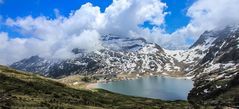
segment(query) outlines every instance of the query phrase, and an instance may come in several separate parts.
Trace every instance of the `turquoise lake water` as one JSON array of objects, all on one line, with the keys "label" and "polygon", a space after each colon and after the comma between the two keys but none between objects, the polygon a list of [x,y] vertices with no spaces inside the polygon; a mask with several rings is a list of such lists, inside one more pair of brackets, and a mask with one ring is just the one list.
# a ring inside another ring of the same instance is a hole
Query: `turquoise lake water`
[{"label": "turquoise lake water", "polygon": [[141,97],[152,98],[160,99],[165,100],[187,100],[187,96],[190,90],[192,89],[193,85],[193,81],[188,79],[181,79],[170,77],[154,76],[150,76],[152,77],[145,77],[133,80],[129,80],[117,81],[106,83],[98,83],[97,86],[99,88],[118,93],[128,95]]}]

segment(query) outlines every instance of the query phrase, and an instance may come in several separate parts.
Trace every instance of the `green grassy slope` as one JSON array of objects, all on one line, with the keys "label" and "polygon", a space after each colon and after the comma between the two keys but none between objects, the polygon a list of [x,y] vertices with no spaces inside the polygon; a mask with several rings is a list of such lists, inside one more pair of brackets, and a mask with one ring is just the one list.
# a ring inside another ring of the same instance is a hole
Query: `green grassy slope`
[{"label": "green grassy slope", "polygon": [[79,90],[67,87],[66,85],[57,82],[43,77],[35,74],[27,73],[8,68],[0,65],[0,108],[22,108],[26,107],[31,108],[80,108],[84,109],[88,108],[93,109],[107,108],[108,109],[115,108],[128,109],[126,108],[143,109],[184,109],[189,109],[189,104],[185,101],[163,101],[159,100],[142,98],[138,97],[133,97],[117,94],[102,90]]}]

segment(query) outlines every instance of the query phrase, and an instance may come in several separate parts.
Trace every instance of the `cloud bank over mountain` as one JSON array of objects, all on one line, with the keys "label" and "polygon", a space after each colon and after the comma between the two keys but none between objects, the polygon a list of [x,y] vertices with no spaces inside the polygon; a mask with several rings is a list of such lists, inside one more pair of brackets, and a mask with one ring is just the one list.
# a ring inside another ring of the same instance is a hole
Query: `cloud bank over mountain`
[{"label": "cloud bank over mountain", "polygon": [[[239,13],[239,8],[237,5],[239,2],[238,0],[198,0],[190,6],[187,11],[187,17],[188,15],[191,19],[190,23],[186,26],[177,30],[174,33],[170,34],[171,38],[170,42],[173,46],[174,47],[178,46],[179,47],[187,47],[191,44],[186,44],[186,39],[192,39],[195,41],[204,31],[218,28],[219,29],[223,28],[226,26],[231,25],[235,25],[239,24],[239,16],[238,11]],[[173,43],[175,39],[180,39],[181,41],[177,43]]]},{"label": "cloud bank over mountain", "polygon": [[[60,15],[59,10],[55,9],[54,10],[56,17],[53,19],[46,16],[32,17],[31,15],[24,17],[20,17],[16,19],[9,18],[5,20],[5,24],[9,27],[14,29],[22,34],[31,37],[23,38],[10,38],[6,32],[0,32],[0,41],[2,45],[0,47],[0,64],[8,64],[33,55],[38,55],[47,57],[64,58],[68,58],[72,56],[71,50],[74,48],[81,48],[89,51],[101,49],[101,45],[100,36],[107,34],[116,34],[125,37],[142,37],[148,40],[148,41],[157,43],[163,47],[173,49],[185,49],[191,45],[187,40],[196,40],[203,31],[231,24],[235,24],[239,22],[239,14],[235,14],[239,11],[239,7],[235,4],[239,4],[239,0],[198,0],[189,7],[187,11],[187,14],[191,19],[190,23],[186,26],[177,30],[170,34],[165,32],[164,28],[161,27],[165,24],[165,18],[169,12],[165,12],[168,5],[159,0],[113,0],[112,4],[106,8],[104,12],[100,12],[100,7],[94,6],[90,3],[87,3],[83,5],[77,10],[71,12],[68,17]],[[139,25],[144,25],[145,21],[152,26],[152,30]]]}]

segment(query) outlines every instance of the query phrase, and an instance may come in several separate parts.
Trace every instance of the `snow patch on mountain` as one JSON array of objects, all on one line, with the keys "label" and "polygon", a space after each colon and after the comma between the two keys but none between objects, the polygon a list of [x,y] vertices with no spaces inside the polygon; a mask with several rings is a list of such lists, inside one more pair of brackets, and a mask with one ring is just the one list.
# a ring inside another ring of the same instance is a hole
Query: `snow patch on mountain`
[{"label": "snow patch on mountain", "polygon": [[158,52],[159,51],[154,44],[147,44],[146,46],[139,50],[139,53],[144,54],[154,54]]},{"label": "snow patch on mountain", "polygon": [[163,49],[168,56],[176,57],[174,58],[178,60],[178,61],[182,61],[186,59],[185,55],[181,54],[187,50],[173,50]]},{"label": "snow patch on mountain", "polygon": [[184,50],[170,50],[164,49],[164,51],[165,51],[167,55],[171,56],[178,60],[179,62],[183,62],[187,64],[194,63],[201,59],[205,56],[206,52],[210,46],[214,46],[213,45],[212,43],[217,39],[213,37],[208,37],[203,44],[200,44],[191,48],[192,49]]}]

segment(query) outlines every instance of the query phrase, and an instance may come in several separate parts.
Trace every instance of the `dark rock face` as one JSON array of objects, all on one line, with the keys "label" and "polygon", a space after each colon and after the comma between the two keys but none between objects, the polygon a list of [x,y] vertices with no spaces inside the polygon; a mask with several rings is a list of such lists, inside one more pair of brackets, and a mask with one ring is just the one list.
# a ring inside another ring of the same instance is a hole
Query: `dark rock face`
[{"label": "dark rock face", "polygon": [[224,34],[219,34],[218,38],[212,43],[215,44],[211,47],[210,47],[208,52],[205,57],[204,57],[200,63],[201,64],[203,64],[209,61],[212,61],[214,59],[218,59],[214,61],[216,62],[214,63],[227,63],[231,61],[236,62],[238,63],[239,57],[239,53],[238,55],[239,50],[238,45],[238,40],[237,40],[239,36],[239,30],[238,30],[231,32],[232,33],[226,32],[229,34],[222,33]]},{"label": "dark rock face", "polygon": [[[82,61],[87,62],[87,64],[81,64],[83,65],[76,64],[74,63],[79,62],[78,59],[74,60],[69,60],[63,61],[60,63],[55,64],[52,66],[51,67],[48,72],[49,76],[54,77],[58,77],[65,76],[73,74],[80,74],[84,73],[84,75],[88,75],[88,73],[93,73],[97,71],[97,69],[102,68],[104,67],[100,65],[100,63],[95,61],[95,60],[88,58],[87,58],[80,59],[82,63]],[[75,62],[72,62],[73,61]]]},{"label": "dark rock face", "polygon": [[[77,58],[60,60],[56,61],[50,61],[44,58],[42,58],[38,56],[33,56],[28,59],[25,59],[21,61],[15,63],[10,66],[13,68],[15,68],[21,70],[43,74],[43,75],[51,77],[58,77],[65,76],[73,74],[89,74],[95,72],[100,68],[104,68],[103,64],[99,58],[101,57],[95,54],[89,54],[87,55],[79,55],[79,57]],[[80,52],[76,53],[79,54],[79,53]]]},{"label": "dark rock face", "polygon": [[44,66],[49,66],[53,63],[52,62],[51,60],[46,60],[38,56],[33,56],[27,59],[24,59],[11,65],[11,67],[21,70],[27,71],[30,72],[34,72],[41,73],[39,72],[43,73],[43,76],[46,72],[46,70],[47,72],[49,68]]},{"label": "dark rock face", "polygon": [[222,30],[214,32],[210,35],[215,35],[216,39],[208,49],[206,54],[201,60],[193,69],[193,74],[196,75],[194,79],[194,88],[190,92],[188,96],[188,101],[196,107],[194,108],[203,108],[203,106],[213,106],[216,108],[229,107],[238,108],[239,104],[239,67],[239,56],[238,58],[239,52],[239,28],[232,27],[228,27]]},{"label": "dark rock face", "polygon": [[212,30],[211,32],[209,31],[205,31],[193,45],[189,47],[189,49],[193,48],[199,45],[204,45],[206,41],[209,37],[215,38],[218,36],[216,35],[215,34]]},{"label": "dark rock face", "polygon": [[208,75],[204,75],[197,79],[194,84],[195,87],[191,90],[188,96],[188,101],[196,107],[194,108],[199,108],[203,106],[207,106],[222,107],[228,106],[226,107],[234,107],[239,106],[239,99],[238,101],[239,93],[238,95],[239,87],[239,70],[237,69],[238,70],[233,70],[223,71],[220,73],[225,73],[224,77],[212,80],[209,79],[211,78],[218,73],[220,72],[218,71],[212,72]]}]

